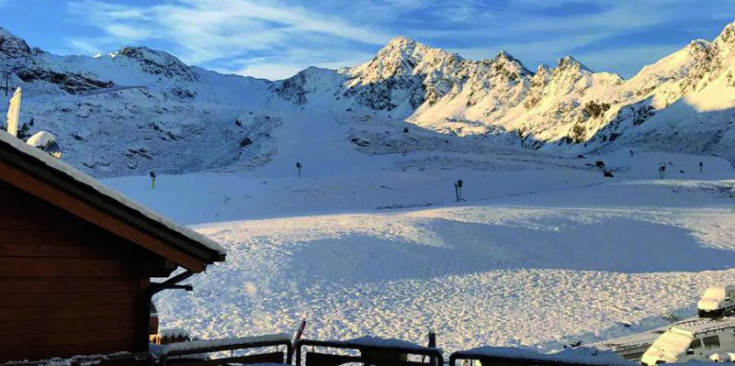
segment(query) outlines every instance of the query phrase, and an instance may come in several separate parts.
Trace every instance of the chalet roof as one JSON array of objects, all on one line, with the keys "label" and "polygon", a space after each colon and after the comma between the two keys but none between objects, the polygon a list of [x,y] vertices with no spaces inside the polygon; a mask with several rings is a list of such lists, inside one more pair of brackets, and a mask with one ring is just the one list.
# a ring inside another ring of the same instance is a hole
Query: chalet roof
[{"label": "chalet roof", "polygon": [[[48,185],[61,190],[79,200],[117,219],[182,251],[202,261],[205,265],[224,260],[226,254],[224,248],[205,236],[177,223],[116,191],[92,177],[30,145],[0,129],[0,162],[5,162]],[[0,180],[5,180],[5,173],[0,172]],[[59,207],[71,212],[69,207]],[[134,238],[127,238],[135,243]],[[38,192],[32,194],[39,196]]]}]

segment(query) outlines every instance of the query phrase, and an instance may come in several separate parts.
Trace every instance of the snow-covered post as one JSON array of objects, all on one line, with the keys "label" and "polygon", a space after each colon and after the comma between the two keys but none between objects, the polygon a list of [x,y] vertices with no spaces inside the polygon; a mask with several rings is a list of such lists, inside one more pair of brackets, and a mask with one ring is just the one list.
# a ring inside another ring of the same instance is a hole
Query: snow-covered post
[{"label": "snow-covered post", "polygon": [[12,135],[17,137],[18,128],[20,113],[20,106],[22,95],[22,89],[18,87],[10,100],[8,109],[7,114],[7,132]]},{"label": "snow-covered post", "polygon": [[296,165],[297,171],[297,175],[299,178],[301,174],[301,170],[302,166],[300,162],[297,162]]},{"label": "snow-covered post", "polygon": [[150,173],[149,174],[152,180],[151,181],[151,189],[155,189],[155,185],[156,175],[154,171],[150,171]]}]

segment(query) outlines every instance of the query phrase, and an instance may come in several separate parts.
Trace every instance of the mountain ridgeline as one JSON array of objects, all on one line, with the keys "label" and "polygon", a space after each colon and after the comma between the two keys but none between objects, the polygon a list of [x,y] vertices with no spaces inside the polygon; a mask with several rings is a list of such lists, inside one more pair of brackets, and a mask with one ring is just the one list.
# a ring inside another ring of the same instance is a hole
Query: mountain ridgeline
[{"label": "mountain ridgeline", "polygon": [[564,57],[553,67],[542,65],[532,71],[504,50],[492,59],[474,61],[400,36],[391,41],[364,65],[336,70],[308,68],[285,80],[273,81],[222,74],[186,65],[170,54],[142,47],[127,47],[110,54],[93,56],[58,56],[30,47],[20,38],[0,28],[0,71],[7,74],[10,85],[24,87],[22,119],[34,120],[34,128],[50,130],[57,135],[69,162],[97,176],[138,174],[152,169],[172,173],[217,169],[247,169],[265,164],[279,151],[275,132],[282,123],[294,123],[292,116],[306,110],[328,111],[341,124],[358,125],[367,119],[405,121],[429,132],[457,138],[471,136],[487,138],[487,143],[508,145],[569,155],[625,148],[647,149],[723,156],[735,162],[735,44],[735,23],[728,25],[714,41],[696,40],[680,50],[644,68],[628,81],[613,73],[593,72],[571,56]]}]

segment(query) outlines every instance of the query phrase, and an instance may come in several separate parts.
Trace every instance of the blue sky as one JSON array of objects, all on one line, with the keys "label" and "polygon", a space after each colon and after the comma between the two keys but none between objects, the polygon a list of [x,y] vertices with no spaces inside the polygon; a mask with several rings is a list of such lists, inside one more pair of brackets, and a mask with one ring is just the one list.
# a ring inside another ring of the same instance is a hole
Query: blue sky
[{"label": "blue sky", "polygon": [[542,63],[553,65],[561,56],[572,55],[594,70],[616,72],[627,78],[634,75],[641,67],[677,50],[696,38],[713,39],[727,23],[735,21],[735,1],[731,0],[451,0],[304,0],[298,1],[270,0],[20,0],[0,0],[0,25],[27,40],[29,44],[56,54],[92,54],[113,51],[127,45],[142,45],[170,52],[188,63],[219,71],[275,79],[287,77],[308,66],[335,68],[356,65],[370,60],[381,47],[395,36],[404,35],[432,46],[444,48],[471,59],[491,58],[501,49],[508,51],[532,70]]}]

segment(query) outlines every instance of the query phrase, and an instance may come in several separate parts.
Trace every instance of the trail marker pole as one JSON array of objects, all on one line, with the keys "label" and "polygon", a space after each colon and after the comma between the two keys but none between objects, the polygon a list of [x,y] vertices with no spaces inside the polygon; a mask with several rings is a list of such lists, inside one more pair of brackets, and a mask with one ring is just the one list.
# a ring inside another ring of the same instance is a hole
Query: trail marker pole
[{"label": "trail marker pole", "polygon": [[463,200],[462,198],[462,194],[461,190],[463,185],[463,181],[461,180],[459,180],[454,184],[456,197],[457,202],[459,202]]}]

